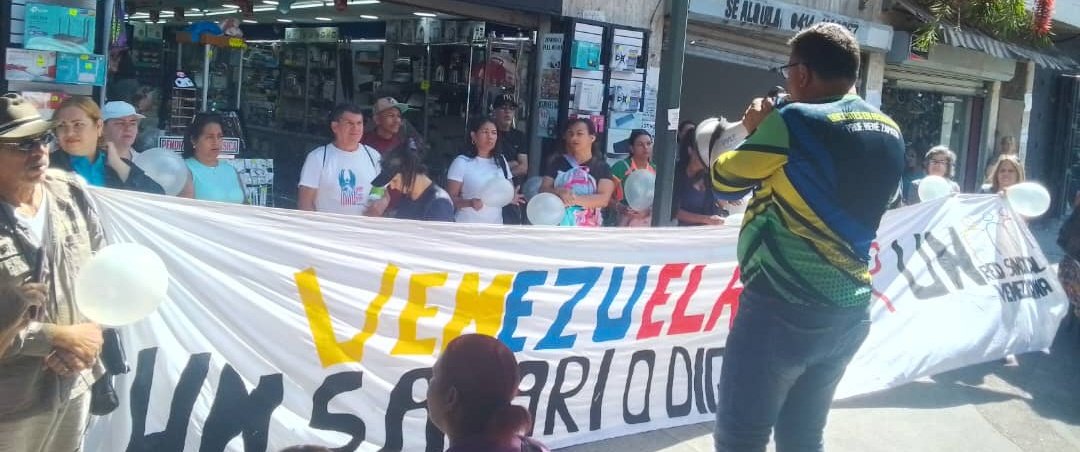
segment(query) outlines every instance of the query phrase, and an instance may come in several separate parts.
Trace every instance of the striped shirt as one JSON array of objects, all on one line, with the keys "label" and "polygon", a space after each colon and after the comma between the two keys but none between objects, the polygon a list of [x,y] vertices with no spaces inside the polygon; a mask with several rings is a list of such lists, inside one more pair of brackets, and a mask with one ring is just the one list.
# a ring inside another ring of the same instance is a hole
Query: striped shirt
[{"label": "striped shirt", "polygon": [[721,153],[712,166],[713,186],[723,198],[738,198],[753,189],[754,195],[744,217],[738,250],[743,283],[746,289],[793,303],[835,307],[861,307],[869,304],[872,290],[868,264],[870,247],[881,219],[900,182],[904,166],[904,142],[898,126],[893,120],[854,94],[811,103],[784,103],[765,118],[754,133],[736,149]]}]

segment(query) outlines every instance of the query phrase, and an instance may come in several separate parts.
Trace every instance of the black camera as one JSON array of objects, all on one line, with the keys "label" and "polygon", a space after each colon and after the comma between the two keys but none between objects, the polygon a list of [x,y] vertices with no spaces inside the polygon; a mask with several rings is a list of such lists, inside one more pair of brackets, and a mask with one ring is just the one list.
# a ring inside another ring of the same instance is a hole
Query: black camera
[{"label": "black camera", "polygon": [[119,375],[128,373],[129,369],[118,331],[115,329],[110,328],[103,330],[103,344],[100,358],[103,365],[109,375]]}]

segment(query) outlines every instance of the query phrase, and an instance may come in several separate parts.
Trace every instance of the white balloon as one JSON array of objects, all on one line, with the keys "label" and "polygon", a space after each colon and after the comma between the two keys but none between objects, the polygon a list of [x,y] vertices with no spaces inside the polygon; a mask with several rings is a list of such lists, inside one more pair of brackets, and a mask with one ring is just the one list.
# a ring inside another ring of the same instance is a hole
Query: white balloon
[{"label": "white balloon", "polygon": [[918,193],[920,201],[929,201],[948,196],[952,193],[952,185],[948,180],[942,177],[930,175],[925,177],[919,182]]},{"label": "white balloon", "polygon": [[1015,211],[1022,216],[1027,217],[1036,217],[1042,215],[1049,209],[1051,202],[1051,197],[1047,189],[1038,183],[1030,182],[1025,182],[1010,187],[1005,190],[1006,199]]},{"label": "white balloon", "polygon": [[653,204],[656,178],[653,172],[645,170],[638,170],[630,174],[626,181],[624,186],[625,198],[629,206],[633,209],[639,211],[645,211],[651,208]]},{"label": "white balloon", "polygon": [[541,193],[532,198],[526,206],[527,217],[532,225],[559,225],[563,220],[565,213],[565,206],[561,198],[554,194],[550,193]]},{"label": "white balloon", "polygon": [[100,324],[110,326],[122,326],[137,322],[153,313],[165,298],[169,283],[169,276],[165,264],[155,252],[144,246],[132,243],[121,243],[105,247],[87,261],[78,274],[75,285],[75,300],[80,312],[89,319]]},{"label": "white balloon", "polygon": [[493,177],[487,181],[481,190],[480,195],[481,200],[485,206],[501,208],[509,204],[513,201],[515,194],[515,189],[512,182],[502,177]]},{"label": "white balloon", "polygon": [[183,159],[175,153],[163,148],[152,148],[137,154],[134,163],[163,188],[168,195],[175,196],[179,194],[186,184],[189,176],[189,171]]},{"label": "white balloon", "polygon": [[724,224],[728,226],[734,226],[739,227],[743,224],[744,214],[742,213],[738,213],[734,214],[731,214],[724,218]]},{"label": "white balloon", "polygon": [[522,192],[527,200],[531,199],[539,194],[540,190],[543,180],[541,176],[534,176],[527,179],[524,183],[522,188]]}]

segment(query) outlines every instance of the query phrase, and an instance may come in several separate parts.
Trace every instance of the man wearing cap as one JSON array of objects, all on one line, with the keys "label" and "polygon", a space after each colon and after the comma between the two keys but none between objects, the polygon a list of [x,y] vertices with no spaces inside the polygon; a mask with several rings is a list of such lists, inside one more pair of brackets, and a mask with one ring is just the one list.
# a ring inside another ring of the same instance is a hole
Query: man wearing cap
[{"label": "man wearing cap", "polygon": [[904,140],[895,122],[854,93],[860,65],[860,48],[854,35],[842,25],[820,22],[801,31],[790,42],[789,63],[776,69],[786,78],[788,97],[778,102],[770,98],[753,99],[741,122],[752,135],[739,145],[719,153],[711,169],[713,185],[719,194],[735,200],[751,189],[754,196],[742,222],[738,246],[739,267],[744,288],[735,320],[726,340],[719,387],[715,446],[717,451],[765,451],[772,433],[778,451],[823,451],[823,430],[837,385],[870,330],[869,311],[873,290],[869,268],[871,246],[883,215],[898,188],[904,166]]},{"label": "man wearing cap", "polygon": [[512,94],[503,94],[498,97],[493,104],[493,118],[498,130],[498,146],[509,161],[511,173],[515,178],[515,183],[520,184],[520,179],[526,176],[528,171],[528,140],[524,132],[513,128],[518,105]]},{"label": "man wearing cap", "polygon": [[401,132],[403,124],[403,114],[409,110],[409,106],[391,97],[385,97],[377,100],[374,107],[374,114],[375,128],[373,132],[364,136],[363,143],[377,150],[380,154],[384,155],[396,149],[404,142]]},{"label": "man wearing cap", "polygon": [[0,361],[0,451],[25,451],[80,450],[89,415],[91,385],[104,371],[98,359],[103,341],[101,328],[80,315],[74,300],[77,273],[91,255],[104,244],[103,232],[83,181],[72,173],[49,169],[49,147],[53,140],[50,123],[42,119],[34,107],[17,94],[0,95],[0,252],[2,260],[0,267],[0,319],[16,318],[18,333],[13,337],[2,334]]}]

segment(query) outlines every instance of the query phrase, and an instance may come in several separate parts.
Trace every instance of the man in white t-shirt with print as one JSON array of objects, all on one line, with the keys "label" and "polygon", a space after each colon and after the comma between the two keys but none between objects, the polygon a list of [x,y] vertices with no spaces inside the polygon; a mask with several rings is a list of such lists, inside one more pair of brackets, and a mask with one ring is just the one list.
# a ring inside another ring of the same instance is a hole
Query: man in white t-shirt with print
[{"label": "man in white t-shirt with print", "polygon": [[384,198],[376,202],[369,202],[371,183],[380,172],[380,154],[370,147],[361,144],[364,128],[364,117],[358,106],[343,104],[335,108],[331,116],[331,126],[334,136],[334,142],[316,148],[309,153],[301,172],[299,186],[298,209],[303,210],[353,215],[382,216],[388,201]]}]

